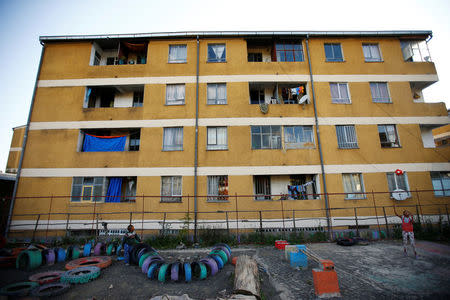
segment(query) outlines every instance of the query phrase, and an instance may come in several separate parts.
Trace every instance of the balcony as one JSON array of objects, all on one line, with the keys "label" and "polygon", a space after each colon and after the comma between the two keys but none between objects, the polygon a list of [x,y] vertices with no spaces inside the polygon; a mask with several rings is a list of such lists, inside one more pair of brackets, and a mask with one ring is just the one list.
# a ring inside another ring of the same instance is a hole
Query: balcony
[{"label": "balcony", "polygon": [[309,97],[306,91],[306,83],[249,83],[250,104],[309,104]]},{"label": "balcony", "polygon": [[138,41],[119,41],[104,40],[93,43],[91,54],[90,64],[91,66],[114,65],[123,65],[146,64],[147,60],[147,54],[148,42]]},{"label": "balcony", "polygon": [[113,108],[126,107],[142,107],[143,105],[144,89],[143,85],[136,86],[116,86],[112,87],[106,86],[94,86],[86,88],[86,94],[83,107],[86,108],[105,108],[109,107]]}]

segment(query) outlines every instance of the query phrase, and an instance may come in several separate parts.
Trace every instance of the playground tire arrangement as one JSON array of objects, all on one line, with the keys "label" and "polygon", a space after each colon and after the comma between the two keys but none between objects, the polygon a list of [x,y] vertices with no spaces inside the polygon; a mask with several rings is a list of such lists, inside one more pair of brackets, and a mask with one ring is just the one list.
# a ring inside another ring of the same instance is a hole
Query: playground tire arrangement
[{"label": "playground tire arrangement", "polygon": [[226,244],[216,244],[207,256],[199,260],[195,260],[191,262],[181,262],[179,261],[171,263],[167,262],[159,255],[155,249],[143,243],[140,243],[133,247],[130,253],[130,263],[139,266],[144,274],[151,280],[157,280],[161,282],[189,282],[195,279],[200,280],[206,279],[209,276],[214,276],[224,267],[227,262],[231,260],[231,248]]}]

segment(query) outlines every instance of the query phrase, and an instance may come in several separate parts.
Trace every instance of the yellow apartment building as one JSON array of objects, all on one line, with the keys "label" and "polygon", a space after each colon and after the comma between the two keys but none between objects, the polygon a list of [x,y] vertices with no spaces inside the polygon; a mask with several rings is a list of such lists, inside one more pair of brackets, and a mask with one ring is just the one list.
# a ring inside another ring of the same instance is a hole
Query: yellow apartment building
[{"label": "yellow apartment building", "polygon": [[23,132],[25,147],[15,143],[9,161],[17,161],[18,179],[11,216],[10,235],[28,234],[33,230],[61,232],[92,229],[105,222],[109,229],[123,228],[132,220],[137,230],[160,231],[162,222],[172,222],[171,230],[184,227],[187,214],[192,221],[189,228],[258,229],[262,219],[264,229],[354,225],[352,218],[358,206],[359,224],[373,226],[389,218],[372,218],[392,214],[392,205],[407,206],[415,213],[418,204],[422,214],[434,217],[443,213],[450,196],[450,148],[435,148],[432,129],[450,123],[445,103],[425,103],[422,91],[439,80],[426,43],[432,36],[431,31],[331,32],[195,32],[70,36],[41,36],[42,54],[28,122]]}]

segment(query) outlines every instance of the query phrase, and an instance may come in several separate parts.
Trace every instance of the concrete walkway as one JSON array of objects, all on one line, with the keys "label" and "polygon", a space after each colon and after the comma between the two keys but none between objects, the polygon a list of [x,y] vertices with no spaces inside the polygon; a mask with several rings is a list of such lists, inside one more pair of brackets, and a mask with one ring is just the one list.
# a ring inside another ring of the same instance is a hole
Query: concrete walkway
[{"label": "concrete walkway", "polygon": [[[330,243],[311,244],[306,247],[323,259],[329,259],[334,262],[338,277],[341,294],[344,299],[377,299],[381,298],[398,299],[450,299],[450,246],[446,245],[423,241],[417,241],[418,256],[415,260],[411,247],[408,248],[408,256],[404,256],[401,241],[383,241],[372,243],[367,246],[357,246],[345,247]],[[312,268],[318,268],[317,262],[309,260],[307,270],[297,270],[290,267],[288,262],[284,261],[284,252],[270,247],[258,248],[255,257],[263,269],[268,275],[270,283],[276,288],[280,299],[315,299],[312,275]]]}]

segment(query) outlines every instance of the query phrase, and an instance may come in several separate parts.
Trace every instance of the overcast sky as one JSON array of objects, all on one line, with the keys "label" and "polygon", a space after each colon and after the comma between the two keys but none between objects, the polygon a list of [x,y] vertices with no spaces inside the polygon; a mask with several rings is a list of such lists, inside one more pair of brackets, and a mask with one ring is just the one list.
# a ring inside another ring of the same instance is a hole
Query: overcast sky
[{"label": "overcast sky", "polygon": [[55,0],[26,1],[22,0],[0,0],[0,28],[2,41],[0,43],[0,110],[0,172],[5,170],[12,134],[12,128],[26,124],[41,50],[38,38],[42,35],[137,33],[176,31],[247,30],[294,30],[301,31],[312,30],[433,30],[433,38],[429,45],[432,58],[436,65],[440,81],[424,91],[426,102],[445,102],[450,109],[450,98],[445,87],[450,85],[450,20],[450,1],[440,0],[414,1],[382,0],[376,1],[296,0],[292,1],[240,0],[214,1],[151,1],[79,0],[75,1]]}]

